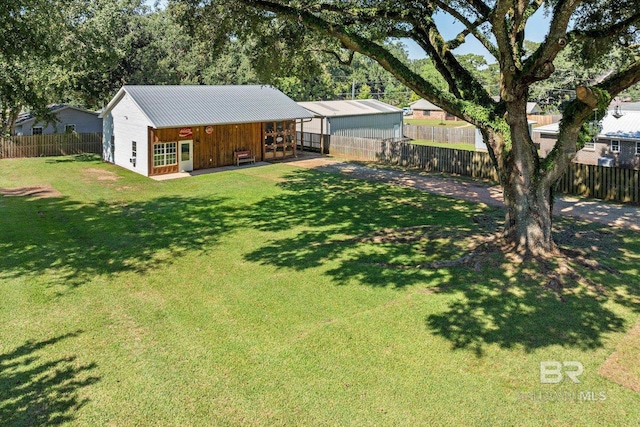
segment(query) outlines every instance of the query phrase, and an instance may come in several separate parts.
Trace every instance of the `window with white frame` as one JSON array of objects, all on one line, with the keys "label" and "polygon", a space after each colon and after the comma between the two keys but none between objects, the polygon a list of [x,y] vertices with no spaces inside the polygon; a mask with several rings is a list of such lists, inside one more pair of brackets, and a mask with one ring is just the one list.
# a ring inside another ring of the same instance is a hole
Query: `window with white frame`
[{"label": "window with white frame", "polygon": [[635,154],[640,156],[640,142],[636,142],[636,147]]},{"label": "window with white frame", "polygon": [[618,140],[611,140],[610,147],[611,152],[614,153],[619,153],[620,151],[620,141]]},{"label": "window with white frame", "polygon": [[586,142],[583,148],[584,150],[591,151],[595,151],[595,138],[588,141]]},{"label": "window with white frame", "polygon": [[167,143],[157,143],[153,145],[153,167],[159,167],[173,165],[177,164],[177,142],[169,142]]},{"label": "window with white frame", "polygon": [[71,133],[75,132],[75,124],[66,124],[65,127],[65,133]]},{"label": "window with white frame", "polygon": [[41,127],[32,127],[32,135],[42,135],[43,133],[43,128]]},{"label": "window with white frame", "polygon": [[133,165],[134,167],[136,166],[137,158],[137,143],[136,141],[132,141],[131,146],[131,156],[130,161]]}]

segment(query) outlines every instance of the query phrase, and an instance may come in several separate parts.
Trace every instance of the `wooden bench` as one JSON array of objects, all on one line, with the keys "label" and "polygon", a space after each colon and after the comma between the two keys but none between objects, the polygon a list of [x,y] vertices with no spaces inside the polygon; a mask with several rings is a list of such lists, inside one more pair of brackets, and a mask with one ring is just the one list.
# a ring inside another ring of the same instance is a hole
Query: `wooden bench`
[{"label": "wooden bench", "polygon": [[234,151],[234,163],[238,166],[243,163],[249,163],[247,162],[255,163],[255,158],[250,150],[244,150],[240,151]]}]

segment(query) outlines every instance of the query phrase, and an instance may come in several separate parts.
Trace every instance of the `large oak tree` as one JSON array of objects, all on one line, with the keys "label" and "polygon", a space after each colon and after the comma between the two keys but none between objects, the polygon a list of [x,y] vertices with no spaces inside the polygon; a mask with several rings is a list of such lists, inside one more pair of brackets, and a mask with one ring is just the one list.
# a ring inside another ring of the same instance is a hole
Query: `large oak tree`
[{"label": "large oak tree", "polygon": [[[337,57],[348,58],[350,52],[358,52],[376,61],[406,86],[446,111],[476,126],[484,137],[504,191],[506,214],[504,238],[521,253],[536,255],[553,251],[552,220],[553,187],[583,144],[592,137],[588,123],[596,110],[600,110],[600,118],[614,96],[640,81],[639,29],[640,11],[636,0],[605,1],[599,0],[466,0],[367,0],[174,0],[174,4],[186,7],[184,16],[207,36],[241,38],[246,32],[278,31],[289,41],[291,55],[301,52],[307,37],[326,37],[327,48],[335,42]],[[557,55],[571,44],[586,62],[606,56],[613,46],[625,50],[625,61],[604,81],[598,84],[576,88],[578,96],[565,109],[556,146],[546,158],[540,158],[528,130],[526,108],[531,86],[552,76]],[[492,98],[483,84],[451,52],[465,42],[468,36],[477,39],[495,59],[500,72],[500,101]],[[394,55],[382,42],[389,38],[406,38],[414,40],[425,51],[448,86],[445,90],[439,85],[422,77]],[[525,25],[538,9],[546,9],[549,20],[546,38],[532,53],[525,50]],[[449,15],[464,25],[464,30],[451,40],[446,40],[437,24],[436,14]]]}]

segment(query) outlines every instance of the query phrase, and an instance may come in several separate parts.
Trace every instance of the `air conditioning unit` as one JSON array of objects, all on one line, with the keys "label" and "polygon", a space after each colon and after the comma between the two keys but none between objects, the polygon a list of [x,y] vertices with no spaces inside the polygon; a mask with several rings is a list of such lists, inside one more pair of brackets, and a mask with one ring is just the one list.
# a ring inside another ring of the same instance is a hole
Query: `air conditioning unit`
[{"label": "air conditioning unit", "polygon": [[602,157],[598,158],[598,166],[609,167],[614,167],[614,160],[616,159],[605,157]]},{"label": "air conditioning unit", "polygon": [[136,157],[131,157],[130,159],[130,163],[132,163],[135,168],[136,165],[136,159],[137,161]]}]

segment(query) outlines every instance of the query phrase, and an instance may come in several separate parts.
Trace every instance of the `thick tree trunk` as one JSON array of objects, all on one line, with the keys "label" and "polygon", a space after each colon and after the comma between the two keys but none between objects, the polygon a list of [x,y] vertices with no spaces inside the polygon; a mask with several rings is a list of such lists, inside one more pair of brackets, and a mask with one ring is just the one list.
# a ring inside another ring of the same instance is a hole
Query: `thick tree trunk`
[{"label": "thick tree trunk", "polygon": [[526,256],[537,256],[549,253],[555,249],[552,234],[552,193],[549,182],[544,177],[540,167],[540,159],[529,133],[525,104],[526,96],[518,96],[516,101],[509,105],[508,121],[511,129],[511,139],[512,143],[511,152],[507,154],[504,171],[501,177],[503,187],[506,212],[504,237],[509,244],[513,245],[517,252]]},{"label": "thick tree trunk", "polygon": [[539,256],[553,251],[555,247],[552,235],[552,190],[542,184],[532,185],[525,187],[516,182],[504,186],[504,199],[506,210],[504,237],[506,241],[514,246],[517,252],[523,255]]}]

